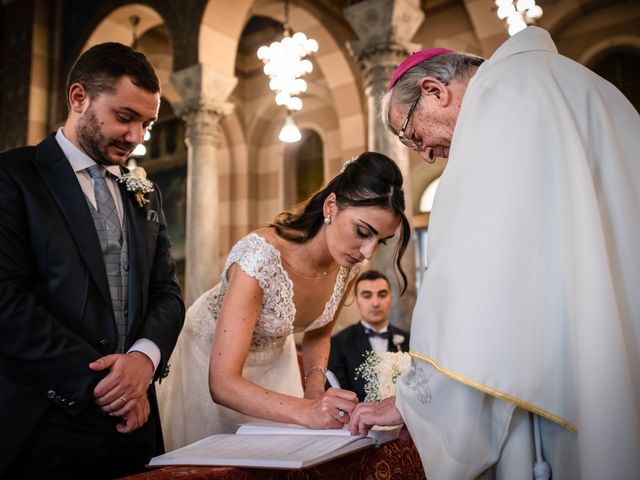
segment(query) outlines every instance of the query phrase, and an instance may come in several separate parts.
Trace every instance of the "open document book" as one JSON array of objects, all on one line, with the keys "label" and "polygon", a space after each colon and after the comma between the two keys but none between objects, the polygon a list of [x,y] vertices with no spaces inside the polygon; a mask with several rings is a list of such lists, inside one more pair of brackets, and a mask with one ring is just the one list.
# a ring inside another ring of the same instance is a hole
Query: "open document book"
[{"label": "open document book", "polygon": [[236,466],[260,468],[295,469],[310,467],[374,445],[397,438],[400,427],[389,430],[372,430],[369,436],[351,436],[347,429],[336,429],[314,430],[295,425],[272,423],[253,423],[241,425],[235,434],[219,434],[208,437],[186,446],[151,459],[149,466],[180,465]]}]

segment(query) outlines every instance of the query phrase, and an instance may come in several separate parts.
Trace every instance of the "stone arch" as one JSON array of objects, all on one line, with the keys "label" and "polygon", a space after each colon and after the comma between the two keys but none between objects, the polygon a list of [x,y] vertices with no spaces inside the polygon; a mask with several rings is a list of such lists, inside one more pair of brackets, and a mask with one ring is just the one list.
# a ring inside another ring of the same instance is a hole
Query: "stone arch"
[{"label": "stone arch", "polygon": [[232,78],[235,74],[235,69],[238,46],[243,29],[251,14],[252,0],[236,0],[232,2],[225,0],[209,0],[204,10],[198,36],[198,62],[215,67],[218,73]]},{"label": "stone arch", "polygon": [[[478,52],[471,51],[471,53],[476,53],[484,57],[489,57],[495,50],[500,45],[509,38],[508,32],[504,22],[497,17],[495,3],[491,1],[483,2],[479,2],[475,0],[464,0],[464,6],[470,23],[478,43]],[[456,49],[455,46],[450,47]]]},{"label": "stone arch", "polygon": [[548,30],[556,42],[559,52],[583,64],[591,60],[606,49],[623,44],[636,45],[640,38],[637,33],[640,26],[640,5],[632,5],[626,2],[618,1],[612,2],[608,0],[590,0],[579,6],[568,2],[561,2],[558,6],[548,7],[549,15],[543,18],[542,26]]},{"label": "stone arch", "polygon": [[[285,207],[284,187],[288,173],[285,162],[285,145],[278,140],[278,133],[284,123],[286,115],[285,111],[276,105],[271,96],[265,96],[259,104],[252,104],[251,113],[254,120],[246,132],[247,152],[247,171],[250,176],[249,191],[256,196],[251,203],[249,222],[253,227],[271,219]],[[334,110],[328,106],[320,95],[313,95],[305,100],[305,109],[295,113],[294,120],[298,128],[313,130],[319,135],[323,145],[323,172],[325,181],[336,173],[344,161],[343,151],[340,147],[340,127],[338,118]],[[259,196],[260,202],[256,201]]]},{"label": "stone arch", "polygon": [[114,9],[101,19],[89,35],[83,45],[81,51],[85,51],[92,46],[103,42],[112,41],[118,42],[131,46],[133,42],[133,31],[129,19],[132,15],[136,15],[141,19],[136,29],[138,40],[137,48],[144,53],[155,68],[161,83],[163,97],[170,102],[172,106],[176,105],[179,98],[169,78],[172,70],[173,61],[172,44],[170,35],[164,27],[166,24],[161,14],[150,6],[138,3],[131,3]]},{"label": "stone arch", "polygon": [[640,51],[640,35],[636,36],[630,35],[620,35],[605,39],[600,41],[590,46],[578,59],[579,63],[587,66],[591,64],[608,52],[617,48],[624,47],[631,47]]},{"label": "stone arch", "polygon": [[[346,51],[336,39],[334,33],[325,26],[326,21],[312,5],[304,3],[289,5],[289,22],[293,30],[301,30],[319,42],[320,50],[313,58],[314,66],[320,70],[333,100],[332,107],[336,111],[340,128],[340,142],[345,155],[355,154],[366,146],[366,124],[365,107],[361,90],[358,86],[353,62]],[[223,0],[209,0],[203,14],[198,43],[199,62],[210,65],[215,65],[215,70],[226,76],[234,76],[238,44],[245,24],[252,15],[259,15],[283,22],[284,13],[283,2],[239,0],[233,3]]]},{"label": "stone arch", "polygon": [[[321,187],[326,182],[323,170],[325,162],[324,146],[326,145],[318,131],[313,128],[304,127],[300,128],[302,136],[301,141],[284,146],[284,164],[282,180],[283,186],[283,205],[285,209],[293,208],[297,204],[309,197],[311,193]],[[316,152],[308,147],[317,147],[319,143],[320,157],[305,155]],[[299,168],[304,164],[306,168]]]}]

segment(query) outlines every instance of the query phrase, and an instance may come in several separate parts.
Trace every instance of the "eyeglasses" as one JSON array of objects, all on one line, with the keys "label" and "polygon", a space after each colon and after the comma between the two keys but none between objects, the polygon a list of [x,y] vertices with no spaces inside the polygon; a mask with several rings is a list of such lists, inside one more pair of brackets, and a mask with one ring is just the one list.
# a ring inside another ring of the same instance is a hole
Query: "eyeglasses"
[{"label": "eyeglasses", "polygon": [[409,122],[421,98],[421,91],[418,97],[411,105],[406,118],[398,134],[398,138],[402,144],[414,150],[418,150],[421,148],[410,137],[406,137],[405,132]]}]

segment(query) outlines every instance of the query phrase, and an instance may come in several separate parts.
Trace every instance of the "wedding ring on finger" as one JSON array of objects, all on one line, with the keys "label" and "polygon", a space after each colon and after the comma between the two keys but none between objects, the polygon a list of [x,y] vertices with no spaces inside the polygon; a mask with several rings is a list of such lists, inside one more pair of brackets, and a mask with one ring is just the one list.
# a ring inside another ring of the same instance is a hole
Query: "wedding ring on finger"
[{"label": "wedding ring on finger", "polygon": [[345,416],[345,412],[343,410],[339,410],[338,414],[339,418],[343,418]]},{"label": "wedding ring on finger", "polygon": [[118,398],[121,400],[122,400],[123,404],[124,407],[124,404],[126,404],[128,400],[126,399],[124,395],[123,395]]}]

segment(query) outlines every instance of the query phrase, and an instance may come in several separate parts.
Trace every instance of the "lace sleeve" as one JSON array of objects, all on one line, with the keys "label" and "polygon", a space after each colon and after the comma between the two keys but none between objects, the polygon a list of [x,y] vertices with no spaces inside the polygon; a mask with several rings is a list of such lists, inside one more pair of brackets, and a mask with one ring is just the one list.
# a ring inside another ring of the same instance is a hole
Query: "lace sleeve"
[{"label": "lace sleeve", "polygon": [[252,233],[242,239],[234,245],[229,254],[224,268],[222,272],[222,281],[226,284],[228,281],[227,274],[230,267],[235,263],[239,265],[243,272],[257,280],[262,290],[267,291],[277,272],[280,264],[278,251],[262,237],[254,233]]}]

